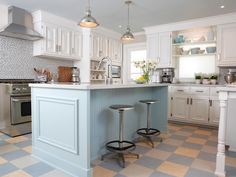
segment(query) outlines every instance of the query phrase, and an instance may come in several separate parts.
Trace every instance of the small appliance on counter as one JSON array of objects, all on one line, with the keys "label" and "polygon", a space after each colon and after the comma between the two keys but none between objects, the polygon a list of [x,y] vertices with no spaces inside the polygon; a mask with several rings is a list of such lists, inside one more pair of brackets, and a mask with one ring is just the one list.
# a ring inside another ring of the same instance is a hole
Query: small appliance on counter
[{"label": "small appliance on counter", "polygon": [[162,83],[172,83],[173,79],[175,75],[174,72],[174,68],[163,68],[162,71],[161,80],[162,78]]},{"label": "small appliance on counter", "polygon": [[229,69],[228,73],[225,74],[224,78],[227,84],[231,84],[235,82],[236,80],[236,70],[230,69]]},{"label": "small appliance on counter", "polygon": [[72,72],[72,77],[71,81],[74,83],[80,83],[80,71],[77,67],[73,67]]}]

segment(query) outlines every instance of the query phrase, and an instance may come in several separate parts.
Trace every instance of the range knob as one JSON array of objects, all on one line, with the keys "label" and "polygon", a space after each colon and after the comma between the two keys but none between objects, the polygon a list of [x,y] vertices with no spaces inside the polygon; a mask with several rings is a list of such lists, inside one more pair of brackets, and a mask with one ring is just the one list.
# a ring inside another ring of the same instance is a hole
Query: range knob
[{"label": "range knob", "polygon": [[20,92],[22,90],[20,88],[16,87],[14,87],[13,90],[15,92]]}]

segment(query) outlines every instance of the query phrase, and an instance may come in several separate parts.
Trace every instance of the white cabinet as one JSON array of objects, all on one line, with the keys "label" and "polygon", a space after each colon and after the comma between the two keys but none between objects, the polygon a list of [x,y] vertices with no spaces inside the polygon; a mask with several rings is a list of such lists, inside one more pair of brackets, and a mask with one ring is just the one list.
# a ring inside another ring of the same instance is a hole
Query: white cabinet
[{"label": "white cabinet", "polygon": [[205,96],[197,96],[195,97],[191,97],[190,100],[190,104],[189,119],[194,122],[199,123],[208,123],[208,119],[209,103],[209,99],[204,97]]},{"label": "white cabinet", "polygon": [[217,42],[218,47],[219,61],[218,65],[221,66],[228,66],[233,67],[231,66],[236,66],[236,52],[235,48],[236,44],[236,40],[233,39],[236,39],[236,23],[233,24],[219,25],[218,28],[218,44]]},{"label": "white cabinet", "polygon": [[219,117],[219,105],[217,89],[214,87],[210,87],[204,86],[206,87],[196,86],[171,86],[170,91],[171,98],[170,101],[170,120],[195,123],[207,125],[218,125]]},{"label": "white cabinet", "polygon": [[164,68],[173,67],[171,51],[172,51],[172,47],[171,43],[172,41],[171,36],[171,32],[159,32],[159,33],[147,35],[147,54],[148,58],[155,60],[159,60],[158,68]]},{"label": "white cabinet", "polygon": [[82,55],[82,35],[80,32],[72,30],[68,28],[62,27],[55,25],[47,23],[41,23],[41,29],[37,31],[41,33],[44,39],[34,42],[34,56],[48,57],[50,58],[67,59],[77,60],[81,59]]},{"label": "white cabinet", "polygon": [[186,95],[175,95],[177,96],[172,96],[171,99],[171,117],[172,117],[177,120],[182,121],[184,121],[188,119],[189,109],[189,104],[188,106],[187,101],[188,99]]},{"label": "white cabinet", "polygon": [[113,63],[117,65],[121,65],[122,57],[122,45],[120,41],[120,40],[109,37],[106,36],[101,34],[95,33],[93,33],[91,37],[91,45],[92,43],[90,55],[92,60],[99,60],[103,57],[109,57],[111,58]]},{"label": "white cabinet", "polygon": [[80,60],[82,57],[83,46],[82,43],[83,39],[82,38],[82,33],[79,27],[74,22],[64,18],[56,16],[52,14],[40,10],[33,13],[33,19],[34,29],[41,34],[43,38],[37,41],[34,41],[33,54],[35,56],[43,57],[48,58],[63,59],[76,60]]}]

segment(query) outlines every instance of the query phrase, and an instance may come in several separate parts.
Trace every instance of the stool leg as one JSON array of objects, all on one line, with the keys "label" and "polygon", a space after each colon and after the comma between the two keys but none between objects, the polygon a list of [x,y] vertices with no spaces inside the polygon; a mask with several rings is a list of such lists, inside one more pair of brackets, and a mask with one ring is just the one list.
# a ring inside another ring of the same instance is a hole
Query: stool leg
[{"label": "stool leg", "polygon": [[119,140],[120,142],[119,147],[122,148],[123,144],[122,145],[123,139],[123,111],[119,111],[119,117],[120,121],[119,126]]},{"label": "stool leg", "polygon": [[150,124],[151,120],[150,121],[151,117],[150,106],[150,104],[147,104],[147,127],[148,131],[150,128]]}]

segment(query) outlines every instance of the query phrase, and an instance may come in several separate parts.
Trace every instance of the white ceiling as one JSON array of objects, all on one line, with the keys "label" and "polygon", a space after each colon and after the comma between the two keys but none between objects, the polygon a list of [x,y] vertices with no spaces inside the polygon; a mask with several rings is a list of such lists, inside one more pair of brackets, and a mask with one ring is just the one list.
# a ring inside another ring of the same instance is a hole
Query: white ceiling
[{"label": "white ceiling", "polygon": [[[236,12],[236,0],[133,0],[133,3],[130,7],[130,14],[131,28],[133,32],[138,32],[142,31],[142,27],[150,26],[185,20],[196,18],[216,15],[233,12]],[[75,21],[79,21],[83,17],[87,2],[86,0],[0,0],[0,4],[12,5],[20,7],[25,9],[29,11],[34,11],[40,9],[50,12],[55,14]],[[127,7],[124,3],[124,0],[91,0],[92,11],[92,15],[96,18],[100,25],[114,30],[122,33],[125,30],[127,22]],[[221,4],[225,5],[224,9],[220,8]],[[121,29],[118,25],[122,25]]]}]

